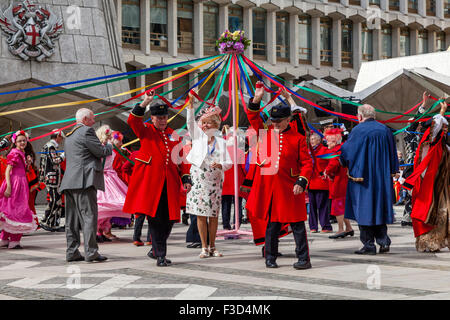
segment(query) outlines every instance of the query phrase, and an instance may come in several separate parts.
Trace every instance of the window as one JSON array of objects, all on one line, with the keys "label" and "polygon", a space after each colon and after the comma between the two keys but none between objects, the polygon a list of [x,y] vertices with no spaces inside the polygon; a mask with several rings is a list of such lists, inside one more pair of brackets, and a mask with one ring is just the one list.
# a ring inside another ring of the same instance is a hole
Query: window
[{"label": "window", "polygon": [[382,59],[387,59],[392,58],[392,27],[389,25],[385,25],[383,26],[382,27]]},{"label": "window", "polygon": [[124,47],[140,49],[140,0],[122,0],[122,42]]},{"label": "window", "polygon": [[255,8],[252,13],[253,17],[253,43],[252,41],[253,49],[253,54],[255,58],[259,58],[264,59],[266,58],[266,18],[267,14],[265,9],[261,8]]},{"label": "window", "polygon": [[399,0],[389,0],[389,10],[394,11],[399,11],[400,7],[399,2]]},{"label": "window", "polygon": [[300,41],[299,42],[299,63],[310,63],[311,61],[312,36],[311,21],[311,17],[308,15],[300,15],[298,20]]},{"label": "window", "polygon": [[411,13],[418,13],[418,0],[408,0],[408,12]]},{"label": "window", "polygon": [[436,0],[426,0],[426,11],[428,16],[435,16],[436,14]]},{"label": "window", "polygon": [[178,0],[177,3],[177,32],[178,48],[179,52],[184,53],[193,53],[193,1],[187,0]]},{"label": "window", "polygon": [[243,9],[241,6],[232,4],[234,5],[229,5],[228,12],[228,17],[229,31],[233,32],[238,30],[242,30],[243,28]]},{"label": "window", "polygon": [[400,50],[399,55],[402,56],[409,56],[410,54],[410,35],[409,30],[406,26],[406,28],[401,28],[400,31]]},{"label": "window", "polygon": [[352,30],[353,25],[351,20],[343,20],[342,23],[342,49],[341,56],[342,66],[347,67],[352,67]]},{"label": "window", "polygon": [[445,36],[446,36],[444,31],[442,31],[437,33],[436,34],[436,50],[439,51],[446,51],[445,42]]},{"label": "window", "polygon": [[203,25],[204,41],[204,51],[205,55],[213,55],[217,53],[216,41],[218,37],[218,26],[219,6],[215,2],[209,1],[204,3],[203,16],[204,21]]},{"label": "window", "polygon": [[332,65],[332,22],[330,18],[321,18],[320,21],[320,34],[321,54],[320,53],[321,60],[321,64],[324,65]]},{"label": "window", "polygon": [[289,61],[289,13],[282,11],[276,13],[276,53],[278,61]]},{"label": "window", "polygon": [[167,0],[151,0],[150,9],[150,42],[152,50],[163,50],[167,51],[168,46],[167,43],[168,38],[167,23]]},{"label": "window", "polygon": [[369,0],[369,5],[373,5],[380,6],[380,0]]},{"label": "window", "polygon": [[361,4],[360,0],[349,0],[349,4],[352,5],[360,6]]},{"label": "window", "polygon": [[418,54],[428,53],[428,31],[425,29],[421,29],[420,31],[419,29],[418,36],[419,39],[418,44],[419,42],[418,49]]},{"label": "window", "polygon": [[368,28],[366,24],[362,24],[362,45],[361,43],[362,50],[362,60],[365,61],[372,61],[373,59],[373,34],[372,30]]},{"label": "window", "polygon": [[444,15],[446,18],[450,18],[450,0],[444,0]]}]

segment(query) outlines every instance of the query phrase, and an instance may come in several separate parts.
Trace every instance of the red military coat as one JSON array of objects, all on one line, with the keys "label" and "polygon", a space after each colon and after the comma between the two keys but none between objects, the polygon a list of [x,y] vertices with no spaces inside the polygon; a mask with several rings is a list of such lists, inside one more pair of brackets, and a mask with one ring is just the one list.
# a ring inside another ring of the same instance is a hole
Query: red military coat
[{"label": "red military coat", "polygon": [[133,213],[140,213],[155,217],[164,184],[167,186],[167,191],[169,211],[169,219],[172,221],[180,221],[180,200],[181,178],[184,175],[189,175],[190,166],[183,163],[177,164],[172,161],[172,150],[178,145],[178,149],[180,142],[177,135],[176,139],[172,128],[167,128],[163,131],[156,129],[153,124],[145,124],[142,117],[135,115],[131,113],[127,122],[140,140],[141,147],[135,159],[135,165],[129,183],[128,191],[123,210],[124,212]]},{"label": "red military coat", "polygon": [[330,152],[324,145],[320,144],[315,147],[316,148],[311,148],[312,154],[314,158],[314,167],[313,172],[309,186],[309,190],[329,190],[329,183],[327,179],[323,179],[320,173],[324,172],[328,164],[328,160],[319,158],[316,156],[324,155],[330,153]]},{"label": "red military coat", "polygon": [[[261,141],[259,145],[255,176],[246,207],[250,215],[254,216],[259,219],[266,219],[270,208],[271,210],[271,222],[278,222],[287,223],[303,221],[307,220],[307,214],[305,202],[305,192],[295,196],[293,192],[294,185],[298,178],[302,177],[309,181],[312,173],[312,160],[308,153],[305,137],[301,135],[290,127],[279,135],[279,142],[272,126],[267,129],[267,134],[263,137],[259,137]],[[259,115],[259,111],[253,111],[249,109],[247,115],[250,122],[253,128],[258,131],[264,128],[262,120]],[[262,145],[268,145],[267,152],[262,151]]]},{"label": "red military coat", "polygon": [[[329,180],[329,199],[340,199],[346,197],[347,186],[348,180],[347,169],[341,165],[339,161],[339,157],[336,157],[329,160],[328,165],[325,170],[326,174],[332,178],[332,180]],[[333,149],[329,150],[329,153],[339,153],[339,148],[340,150],[341,145],[336,145]]]}]

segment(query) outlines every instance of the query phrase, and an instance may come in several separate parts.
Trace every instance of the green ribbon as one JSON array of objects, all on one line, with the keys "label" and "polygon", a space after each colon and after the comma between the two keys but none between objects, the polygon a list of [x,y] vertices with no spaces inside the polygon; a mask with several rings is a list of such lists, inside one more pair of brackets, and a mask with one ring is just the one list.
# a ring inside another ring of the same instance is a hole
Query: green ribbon
[{"label": "green ribbon", "polygon": [[135,165],[135,163],[131,160],[124,154],[123,154],[119,148],[118,148],[113,144],[112,143],[113,148],[123,157],[129,162],[133,165]]},{"label": "green ribbon", "polygon": [[401,129],[400,129],[393,133],[395,135],[396,135],[408,129],[412,124],[416,122],[422,118],[430,111],[436,107],[440,102],[445,101],[443,100],[439,100],[435,102],[430,108],[426,110],[426,112],[421,115],[421,116],[417,118],[411,123],[405,127]]}]

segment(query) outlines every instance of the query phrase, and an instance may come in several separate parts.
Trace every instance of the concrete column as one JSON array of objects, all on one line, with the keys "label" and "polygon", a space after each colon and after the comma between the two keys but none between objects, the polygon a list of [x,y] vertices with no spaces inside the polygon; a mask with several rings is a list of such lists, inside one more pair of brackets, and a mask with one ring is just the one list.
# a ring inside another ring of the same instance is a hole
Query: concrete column
[{"label": "concrete column", "polygon": [[274,11],[267,11],[266,28],[266,36],[267,42],[266,46],[267,50],[266,49],[267,55],[267,60],[270,64],[275,65],[276,63],[276,11],[272,10]]},{"label": "concrete column", "polygon": [[171,56],[176,57],[178,53],[177,28],[177,0],[168,0],[168,52]]},{"label": "concrete column", "polygon": [[228,30],[228,4],[224,4],[226,5],[220,5],[219,8],[219,34],[221,34],[226,30]]},{"label": "concrete column", "polygon": [[396,26],[393,26],[392,29],[392,57],[399,57],[400,55],[400,27]]},{"label": "concrete column", "polygon": [[311,56],[311,62],[312,66],[318,69],[320,69],[320,17],[311,17],[311,33],[312,37],[311,42],[312,42],[311,47],[312,45]]},{"label": "concrete column", "polygon": [[298,15],[296,14],[290,14],[289,19],[289,28],[290,32],[289,47],[290,52],[289,53],[290,60],[290,64],[296,66],[296,68],[299,64],[299,36]]},{"label": "concrete column", "polygon": [[352,43],[353,65],[353,69],[357,72],[359,72],[362,60],[362,23],[360,22],[353,22],[352,39]]},{"label": "concrete column", "polygon": [[414,29],[410,28],[410,55],[414,55],[418,54],[418,47],[419,49],[418,40],[418,29]]},{"label": "concrete column", "polygon": [[141,51],[146,55],[150,55],[150,0],[140,0],[140,33]]},{"label": "concrete column", "polygon": [[338,70],[342,70],[342,30],[341,19],[333,19],[332,22],[332,55],[333,67]]},{"label": "concrete column", "polygon": [[382,35],[381,29],[373,29],[373,60],[380,60],[382,56],[382,43],[381,39]]},{"label": "concrete column", "polygon": [[[170,82],[163,86],[163,91],[165,92],[173,89],[173,82]],[[168,77],[172,76],[172,71],[170,70],[166,70],[168,71],[163,71],[163,79],[167,78]],[[165,98],[170,100],[173,99],[173,92],[170,92]]]},{"label": "concrete column", "polygon": [[[252,7],[244,7],[243,10],[243,28],[245,33],[245,37],[249,39],[253,40],[253,20],[252,11],[253,11]],[[251,60],[253,59],[253,46],[251,45],[245,50],[244,54]]]},{"label": "concrete column", "polygon": [[436,52],[436,32],[434,31],[428,30],[428,51],[429,53]]},{"label": "concrete column", "polygon": [[118,32],[120,36],[120,41],[122,38],[122,0],[116,0],[117,19],[117,22]]},{"label": "concrete column", "polygon": [[418,0],[418,14],[422,16],[422,17],[426,17],[426,0]]},{"label": "concrete column", "polygon": [[402,14],[408,14],[408,0],[399,0],[399,9]]},{"label": "concrete column", "polygon": [[435,1],[436,5],[436,17],[440,19],[444,19],[444,0],[437,0]]},{"label": "concrete column", "polygon": [[[146,76],[144,75],[140,75],[136,77],[136,88],[144,87],[146,84]],[[144,68],[136,68],[136,71],[142,69],[148,68],[151,66],[147,66]]]},{"label": "concrete column", "polygon": [[194,53],[195,57],[203,57],[204,53],[204,36],[203,31],[204,27],[203,16],[203,3],[198,0],[194,1],[193,18],[193,29]]}]

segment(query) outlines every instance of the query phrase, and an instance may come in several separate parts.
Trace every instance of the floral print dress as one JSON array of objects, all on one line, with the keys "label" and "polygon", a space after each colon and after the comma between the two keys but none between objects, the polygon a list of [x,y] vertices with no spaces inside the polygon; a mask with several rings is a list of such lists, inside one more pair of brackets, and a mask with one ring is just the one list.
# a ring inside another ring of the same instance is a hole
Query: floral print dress
[{"label": "floral print dress", "polygon": [[215,162],[220,163],[219,159],[220,154],[213,144],[208,146],[208,153],[201,166],[199,167],[192,165],[190,173],[193,184],[191,191],[187,194],[186,212],[193,215],[211,217],[218,217],[221,209],[223,174],[223,169],[211,168],[211,163]]}]

